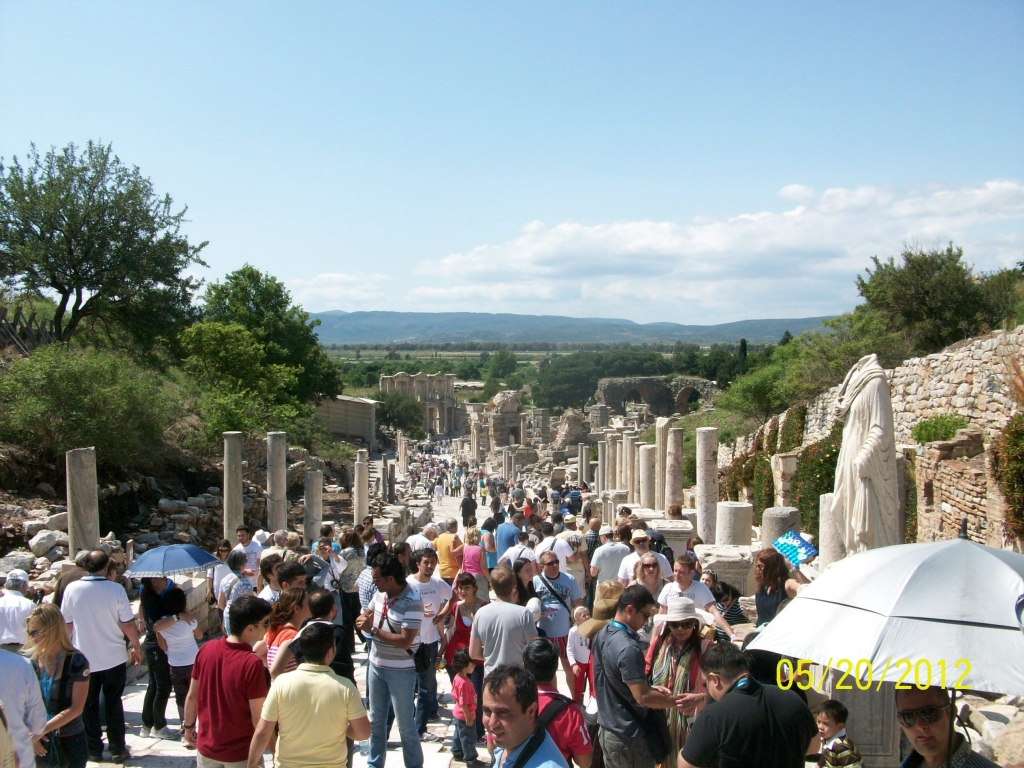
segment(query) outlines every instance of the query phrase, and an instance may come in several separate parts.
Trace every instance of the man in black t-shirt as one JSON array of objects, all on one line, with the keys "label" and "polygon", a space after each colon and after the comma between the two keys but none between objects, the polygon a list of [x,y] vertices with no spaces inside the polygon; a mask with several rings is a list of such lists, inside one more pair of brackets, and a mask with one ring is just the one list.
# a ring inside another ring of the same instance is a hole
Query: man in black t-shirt
[{"label": "man in black t-shirt", "polygon": [[805,755],[817,753],[819,743],[816,721],[805,703],[792,691],[758,683],[749,673],[748,661],[744,653],[729,642],[712,645],[700,658],[700,667],[709,694],[715,701],[707,705],[694,722],[679,761],[679,768],[803,768]]},{"label": "man in black t-shirt", "polygon": [[460,509],[464,526],[468,527],[468,519],[475,516],[478,506],[477,501],[467,492],[462,499]]}]

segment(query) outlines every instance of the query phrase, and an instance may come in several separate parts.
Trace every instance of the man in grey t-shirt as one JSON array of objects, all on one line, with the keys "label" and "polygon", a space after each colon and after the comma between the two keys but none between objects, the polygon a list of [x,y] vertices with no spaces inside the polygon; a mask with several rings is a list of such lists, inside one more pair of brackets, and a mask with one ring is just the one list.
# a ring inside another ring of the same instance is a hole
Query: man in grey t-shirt
[{"label": "man in grey t-shirt", "polygon": [[590,563],[591,576],[596,579],[597,586],[606,581],[612,581],[617,578],[619,567],[624,557],[629,554],[629,546],[615,539],[613,529],[607,525],[600,528],[600,536],[601,544],[595,550]]},{"label": "man in grey t-shirt", "polygon": [[538,635],[531,612],[526,608],[515,603],[518,579],[509,568],[499,567],[491,571],[491,585],[497,599],[477,611],[472,624],[469,651],[474,660],[483,661],[485,676],[498,666],[504,664],[521,666],[523,651],[528,643]]}]

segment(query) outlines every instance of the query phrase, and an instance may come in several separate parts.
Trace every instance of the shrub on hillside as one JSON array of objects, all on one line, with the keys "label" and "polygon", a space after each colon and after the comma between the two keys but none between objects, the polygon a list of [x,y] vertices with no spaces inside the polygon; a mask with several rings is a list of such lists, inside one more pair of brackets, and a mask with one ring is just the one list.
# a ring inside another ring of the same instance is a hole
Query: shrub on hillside
[{"label": "shrub on hillside", "polygon": [[798,460],[798,466],[792,480],[793,504],[800,510],[802,519],[801,530],[817,535],[819,514],[819,497],[824,494],[833,492],[835,483],[835,473],[842,441],[843,423],[837,422],[829,436],[807,447],[801,454]]},{"label": "shrub on hillside", "polygon": [[1004,525],[1006,534],[1018,538],[1024,537],[1024,413],[1013,416],[994,441],[991,449],[993,473],[1006,502],[1005,520]]},{"label": "shrub on hillside", "polygon": [[15,360],[0,377],[0,440],[20,445],[63,469],[65,452],[75,448],[96,447],[98,465],[107,469],[125,466],[154,454],[174,413],[174,407],[157,377],[119,355],[110,352],[67,348],[61,344],[40,348],[29,358]]},{"label": "shrub on hillside", "polygon": [[918,422],[912,429],[912,435],[917,442],[922,445],[929,442],[950,440],[954,437],[956,432],[967,427],[968,423],[966,418],[957,414],[940,414]]},{"label": "shrub on hillside", "polygon": [[800,447],[803,439],[806,419],[807,408],[806,404],[801,404],[789,409],[781,429],[779,451],[781,453],[792,451]]}]

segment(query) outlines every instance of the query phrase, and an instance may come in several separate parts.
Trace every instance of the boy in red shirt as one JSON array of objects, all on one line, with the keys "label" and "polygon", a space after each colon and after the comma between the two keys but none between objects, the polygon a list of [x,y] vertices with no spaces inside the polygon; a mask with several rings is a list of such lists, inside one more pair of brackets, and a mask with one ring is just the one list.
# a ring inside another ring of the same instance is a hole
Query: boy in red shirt
[{"label": "boy in red shirt", "polygon": [[593,749],[581,708],[558,691],[556,685],[556,675],[560,660],[558,648],[549,640],[540,637],[528,643],[523,654],[523,667],[537,679],[538,699],[538,717],[542,720],[546,709],[552,706],[563,707],[547,724],[547,730],[568,765],[574,763],[581,768],[590,768],[593,757]]},{"label": "boy in red shirt", "polygon": [[200,650],[192,669],[192,678],[184,709],[183,733],[186,744],[197,748],[197,768],[218,768],[222,766],[246,766],[250,745],[268,688],[262,660],[253,653],[252,646],[265,636],[272,606],[266,601],[251,594],[235,599],[229,609],[230,636],[206,643]]},{"label": "boy in red shirt", "polygon": [[470,658],[468,648],[461,648],[453,654],[452,667],[456,674],[453,683],[451,694],[454,700],[453,718],[455,729],[452,746],[452,757],[459,762],[464,762],[469,766],[477,765],[476,729],[475,722],[477,703],[475,690],[469,677],[475,669],[475,662]]}]

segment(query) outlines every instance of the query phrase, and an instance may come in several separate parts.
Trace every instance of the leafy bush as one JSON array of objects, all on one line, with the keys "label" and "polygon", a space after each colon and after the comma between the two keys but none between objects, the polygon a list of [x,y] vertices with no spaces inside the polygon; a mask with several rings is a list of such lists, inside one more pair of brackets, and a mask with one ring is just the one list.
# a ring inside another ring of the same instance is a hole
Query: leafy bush
[{"label": "leafy bush", "polygon": [[509,389],[519,391],[524,385],[523,377],[517,371],[508,376],[505,382],[506,389]]},{"label": "leafy bush", "polygon": [[804,433],[807,409],[806,404],[801,404],[789,409],[781,429],[779,451],[781,453],[792,451],[800,447]]},{"label": "leafy bush", "polygon": [[110,352],[67,348],[61,344],[41,348],[29,358],[15,360],[7,371],[0,376],[0,440],[22,445],[34,451],[63,470],[65,451],[89,446],[96,447],[97,461],[101,468],[117,468],[155,455],[164,432],[174,414],[174,406],[158,378],[124,357]]},{"label": "leafy bush", "polygon": [[777,452],[779,432],[779,419],[775,416],[769,423],[764,448],[769,454],[773,454]]},{"label": "leafy bush", "polygon": [[793,503],[801,512],[802,530],[816,534],[818,530],[819,508],[819,497],[824,494],[833,492],[835,483],[835,473],[842,440],[842,424],[837,422],[829,436],[807,447],[800,455],[797,469],[792,480]]},{"label": "leafy bush", "polygon": [[993,473],[1006,502],[1004,526],[1006,534],[1018,538],[1024,537],[1024,414],[1020,413],[1012,417],[994,441],[991,450]]},{"label": "leafy bush", "polygon": [[683,483],[684,487],[691,487],[696,485],[696,454],[685,454],[682,463]]},{"label": "leafy bush", "polygon": [[774,506],[774,480],[770,463],[770,455],[766,452],[759,452],[754,455],[752,466],[754,496],[753,500],[755,524],[760,525],[764,509]]},{"label": "leafy bush", "polygon": [[915,440],[920,444],[937,441],[943,441],[952,439],[957,431],[968,426],[967,418],[957,414],[940,414],[918,422],[912,429],[912,434]]}]

